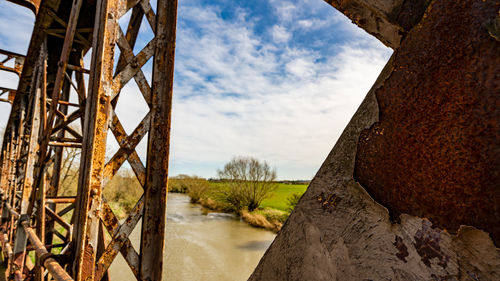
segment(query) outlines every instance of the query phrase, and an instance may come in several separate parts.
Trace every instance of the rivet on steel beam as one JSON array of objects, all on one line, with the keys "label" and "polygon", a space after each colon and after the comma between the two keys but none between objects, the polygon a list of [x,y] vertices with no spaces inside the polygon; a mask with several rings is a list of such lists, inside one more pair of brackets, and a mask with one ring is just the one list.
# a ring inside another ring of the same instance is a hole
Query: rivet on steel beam
[{"label": "rivet on steel beam", "polygon": [[135,68],[139,67],[138,66],[137,58],[134,57],[131,62],[131,64],[130,62],[131,67]]}]

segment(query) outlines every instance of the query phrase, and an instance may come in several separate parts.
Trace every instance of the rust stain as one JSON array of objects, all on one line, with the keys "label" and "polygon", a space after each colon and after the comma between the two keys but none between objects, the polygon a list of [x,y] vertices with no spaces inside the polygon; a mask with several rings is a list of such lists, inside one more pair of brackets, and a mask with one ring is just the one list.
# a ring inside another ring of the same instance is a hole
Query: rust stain
[{"label": "rust stain", "polygon": [[320,203],[323,210],[328,211],[331,213],[337,205],[341,202],[341,198],[334,194],[325,195],[323,191],[317,198],[318,202]]},{"label": "rust stain", "polygon": [[408,250],[401,237],[396,235],[395,238],[395,242],[392,244],[398,249],[398,253],[396,253],[396,257],[398,257],[398,258],[406,263],[407,262],[406,257],[410,256],[409,255]]},{"label": "rust stain", "polygon": [[500,43],[490,36],[484,22],[495,17],[500,7],[500,1],[457,1],[448,0],[432,2],[423,19],[408,35],[394,55],[394,72],[376,92],[380,111],[379,122],[361,134],[356,157],[354,178],[363,185],[373,198],[389,209],[392,218],[397,220],[400,214],[404,213],[427,218],[435,225],[455,233],[461,225],[471,225],[490,233],[496,245],[500,245],[500,189]]},{"label": "rust stain", "polygon": [[441,239],[441,231],[438,229],[434,229],[431,227],[432,225],[429,221],[423,220],[421,229],[417,231],[414,237],[415,241],[414,245],[418,254],[420,255],[422,261],[427,267],[431,267],[430,259],[436,258],[440,261],[437,264],[445,269],[450,258],[450,257],[441,251],[440,243]]},{"label": "rust stain", "polygon": [[93,255],[94,251],[93,247],[89,244],[87,243],[84,249],[83,260],[84,260],[81,273],[83,278],[86,278],[93,275],[94,266],[93,264],[89,262],[84,262],[86,261],[93,260]]}]

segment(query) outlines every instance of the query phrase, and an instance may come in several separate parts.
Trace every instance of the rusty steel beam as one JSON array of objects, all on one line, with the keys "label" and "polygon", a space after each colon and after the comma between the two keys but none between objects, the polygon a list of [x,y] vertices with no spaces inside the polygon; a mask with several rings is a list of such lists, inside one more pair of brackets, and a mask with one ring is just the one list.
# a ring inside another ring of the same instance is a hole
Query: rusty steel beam
[{"label": "rusty steel beam", "polygon": [[83,2],[83,0],[75,0],[72,7],[70,16],[66,30],[63,47],[61,52],[61,56],[58,63],[58,68],[54,85],[53,91],[51,97],[52,102],[51,107],[51,111],[48,118],[48,122],[49,126],[54,121],[55,117],[56,108],[58,104],[63,87],[65,79],[66,67],[68,63],[69,58],[74,37],[75,36],[79,13]]},{"label": "rusty steel beam", "polygon": [[[18,139],[16,144],[18,152],[18,157],[22,154],[27,156],[27,160],[19,162],[16,168],[16,173],[24,183],[20,191],[21,198],[17,199],[15,195],[17,187],[9,187],[7,201],[14,206],[18,206],[21,215],[30,217],[35,220],[38,239],[44,243],[46,233],[53,233],[50,223],[45,227],[46,194],[50,194],[50,190],[54,190],[48,182],[57,187],[59,179],[59,167],[52,167],[52,173],[47,173],[48,167],[57,165],[58,157],[63,150],[49,149],[48,144],[40,143],[45,153],[40,153],[39,139],[52,139],[50,132],[53,128],[53,123],[49,123],[50,117],[56,115],[54,124],[61,124],[66,117],[67,107],[71,105],[68,101],[68,96],[70,84],[66,79],[66,71],[63,77],[64,84],[61,99],[54,105],[47,97],[47,87],[53,85],[58,66],[54,60],[48,62],[44,57],[50,53],[52,57],[64,51],[46,37],[44,30],[53,24],[53,18],[48,11],[57,11],[64,19],[68,6],[65,2],[58,11],[59,1],[43,1],[41,8],[43,12],[37,18],[26,62],[27,67],[23,69],[18,89],[20,95],[16,96],[6,132],[11,135],[16,134]],[[13,265],[9,271],[15,270],[18,277],[27,276],[30,270],[34,270],[35,280],[43,280],[43,267],[48,267],[47,263],[38,261],[34,269],[30,266],[22,264],[26,249],[21,240],[16,238],[16,243],[22,251],[21,255],[12,257]],[[76,139],[70,139],[77,142],[81,135],[75,131],[64,126],[60,126],[56,143],[65,143],[70,140],[63,135],[65,131],[75,135]],[[25,125],[23,125],[24,116],[20,110],[29,99],[32,110]],[[13,238],[13,231],[17,216],[13,215],[9,220],[9,235]],[[71,49],[72,54],[79,53],[82,57],[84,53],[80,46],[76,46],[69,41],[68,46],[73,45]],[[27,139],[21,138],[22,133],[15,133],[25,127],[29,129],[31,137]],[[57,221],[68,229],[69,223],[62,221]],[[37,152],[45,157],[34,156],[31,151]],[[33,127],[33,121],[39,124],[39,130]],[[17,227],[17,232],[21,231],[24,227]],[[49,217],[54,217],[53,213],[48,212]],[[46,47],[46,51],[39,50]],[[32,172],[34,166],[37,170]],[[38,63],[42,59],[42,64]],[[49,248],[53,247],[49,244]]]},{"label": "rusty steel beam", "polygon": [[52,256],[54,256],[48,252],[44,245],[39,239],[34,230],[29,226],[28,222],[23,222],[22,226],[26,232],[29,239],[31,243],[35,249],[35,252],[37,257],[43,265],[49,272],[55,280],[60,281],[72,281],[73,279],[61,266]]},{"label": "rusty steel beam", "polygon": [[[20,54],[5,50],[0,49],[0,55],[3,55],[7,57],[0,61],[0,70],[11,72],[16,74],[19,75],[21,74],[24,62],[25,56]],[[10,61],[13,60],[14,66],[15,67],[10,67],[5,65],[5,64]]]},{"label": "rusty steel beam", "polygon": [[432,1],[422,0],[374,0],[370,1],[364,0],[324,0],[329,4],[351,19],[351,21],[378,39],[387,46],[397,50],[401,42],[412,28],[420,21],[428,5]]},{"label": "rusty steel beam", "polygon": [[104,0],[96,2],[96,24],[94,28],[94,37],[91,64],[92,71],[89,78],[89,89],[85,112],[85,121],[83,129],[84,140],[83,138],[80,172],[75,212],[76,226],[73,240],[77,242],[74,263],[76,280],[94,280],[95,272],[94,270],[98,248],[101,206],[102,202],[102,178],[105,162],[108,110],[111,100],[107,81],[112,81],[113,73],[114,47],[113,39],[118,24],[107,16],[116,15],[118,2]]},{"label": "rusty steel beam", "polygon": [[[16,75],[20,76],[22,71],[25,57],[23,55],[9,51],[0,49],[0,55],[5,56],[0,62],[0,71],[2,71],[16,74]],[[8,94],[8,98],[0,98],[0,102],[6,102],[12,104],[14,101],[16,91],[17,90],[3,87],[0,86],[0,97],[6,93]],[[7,64],[12,61],[15,66],[8,66]]]},{"label": "rusty steel beam", "polygon": [[151,120],[148,143],[148,152],[146,166],[145,201],[142,225],[141,255],[140,272],[142,280],[160,280],[162,275],[162,260],[163,256],[166,213],[167,188],[168,174],[172,96],[174,68],[177,9],[177,0],[158,0],[156,23],[156,34],[158,41],[154,56],[151,102]]},{"label": "rusty steel beam", "polygon": [[[137,280],[161,280],[163,244],[165,221],[171,106],[173,78],[177,1],[159,0],[156,16],[148,0],[103,0],[97,1],[77,0],[71,1],[43,0],[39,6],[33,34],[23,68],[7,127],[1,154],[2,172],[0,180],[5,208],[8,212],[2,223],[6,226],[7,241],[15,241],[15,250],[10,260],[8,272],[18,279],[33,276],[34,280],[42,281],[45,269],[65,280],[108,280],[107,270],[117,255],[122,254]],[[141,185],[146,190],[122,225],[102,195],[102,186],[113,177],[125,161],[129,162]],[[133,80],[136,84],[151,110],[129,136],[115,113],[121,89]],[[77,197],[58,197],[63,150],[68,147],[82,148]],[[156,35],[136,56],[133,51],[143,17]],[[109,128],[121,146],[109,162],[105,163],[106,136]],[[51,258],[47,258],[47,249],[62,247],[69,260],[67,264],[53,264]],[[131,245],[129,235],[142,218],[142,240],[139,252]],[[135,148],[149,132],[147,163],[143,164]],[[153,86],[149,86],[142,67],[153,57]],[[132,9],[132,15],[125,35],[118,24],[118,19]],[[38,254],[36,266],[25,262],[26,252],[34,248]],[[87,70],[83,65],[83,56],[91,48],[92,64]],[[70,87],[77,91],[78,103],[69,103]],[[54,229],[54,221],[68,230],[66,237]],[[115,70],[113,64],[115,44],[119,47],[120,55]],[[60,203],[72,203],[58,212],[54,207]],[[66,221],[63,215],[74,210],[72,221]],[[64,244],[53,244],[53,234],[62,239]],[[70,126],[76,124],[79,118],[82,132]],[[110,234],[111,241],[105,241],[105,230]],[[85,78],[86,74],[90,75],[88,85]],[[12,59],[12,54],[6,54],[7,59]],[[70,107],[78,108],[69,113]]]}]

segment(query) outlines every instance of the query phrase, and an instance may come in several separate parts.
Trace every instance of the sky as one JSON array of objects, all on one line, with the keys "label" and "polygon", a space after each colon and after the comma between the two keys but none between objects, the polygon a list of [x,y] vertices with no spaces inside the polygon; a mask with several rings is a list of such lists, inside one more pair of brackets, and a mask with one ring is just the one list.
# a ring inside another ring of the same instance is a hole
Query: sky
[{"label": "sky", "polygon": [[[234,156],[252,156],[276,168],[279,179],[312,179],[392,53],[390,49],[354,25],[351,21],[322,0],[179,0],[172,120],[170,163],[170,175],[183,174],[216,177],[217,171]],[[0,48],[25,54],[33,26],[34,17],[28,9],[0,0],[0,26],[9,27],[0,29]],[[149,110],[132,79],[123,89],[116,112],[129,134]],[[140,51],[153,36],[145,20],[134,53]],[[15,75],[0,75],[0,85],[15,88],[18,82]],[[9,105],[0,102],[0,127],[5,125],[9,113]],[[110,135],[108,139],[108,156],[117,150],[118,146]],[[139,155],[145,156],[146,138],[138,146]],[[150,82],[151,61],[143,69]],[[123,29],[127,25],[128,13],[119,21]],[[88,57],[85,59],[87,67],[90,61]]]}]

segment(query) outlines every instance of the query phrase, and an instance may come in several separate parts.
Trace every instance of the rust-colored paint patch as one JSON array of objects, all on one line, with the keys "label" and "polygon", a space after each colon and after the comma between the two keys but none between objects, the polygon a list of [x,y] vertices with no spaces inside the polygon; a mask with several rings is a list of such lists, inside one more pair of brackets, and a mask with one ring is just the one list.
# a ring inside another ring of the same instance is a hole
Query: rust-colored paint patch
[{"label": "rust-colored paint patch", "polygon": [[83,255],[83,264],[81,273],[82,275],[82,279],[87,280],[85,279],[93,275],[94,266],[93,263],[88,262],[84,262],[86,261],[93,260],[94,250],[91,244],[86,244]]},{"label": "rust-colored paint patch", "polygon": [[339,198],[336,194],[331,194],[327,195],[322,192],[317,198],[318,202],[320,203],[323,210],[328,211],[331,213],[338,204],[339,204],[341,200],[340,196]]},{"label": "rust-colored paint patch", "polygon": [[393,74],[376,93],[380,110],[380,121],[361,134],[357,152],[354,176],[375,199],[389,209],[393,218],[405,213],[428,218],[435,225],[453,232],[461,225],[471,225],[490,233],[496,245],[500,245],[500,127],[500,43],[490,36],[484,22],[495,18],[500,7],[500,1],[459,1],[448,0],[432,2],[421,23],[412,30],[395,53]]}]

